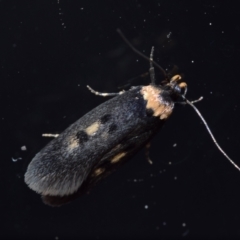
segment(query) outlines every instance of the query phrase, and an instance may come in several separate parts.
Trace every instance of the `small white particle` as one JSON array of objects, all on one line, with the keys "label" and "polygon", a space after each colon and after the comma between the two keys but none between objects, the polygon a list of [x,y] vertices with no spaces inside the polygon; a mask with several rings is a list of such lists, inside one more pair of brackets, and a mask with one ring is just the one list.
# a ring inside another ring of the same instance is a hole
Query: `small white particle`
[{"label": "small white particle", "polygon": [[58,240],[60,238],[56,236],[55,239],[56,240]]},{"label": "small white particle", "polygon": [[224,33],[224,31],[221,32]]},{"label": "small white particle", "polygon": [[26,146],[22,146],[21,149],[22,151],[26,151],[27,150]]},{"label": "small white particle", "polygon": [[84,8],[79,8],[82,10],[84,10]]},{"label": "small white particle", "polygon": [[173,162],[169,162],[169,165],[173,164],[171,163]]},{"label": "small white particle", "polygon": [[170,37],[172,33],[173,32],[169,32],[167,35],[167,38],[171,38]]},{"label": "small white particle", "polygon": [[176,147],[177,145],[177,143],[175,143],[174,142],[173,147]]},{"label": "small white particle", "polygon": [[145,22],[146,22],[146,19],[142,20]]},{"label": "small white particle", "polygon": [[137,179],[135,179],[132,181],[137,182]]},{"label": "small white particle", "polygon": [[163,226],[166,226],[167,223],[165,222],[163,222]]},{"label": "small white particle", "polygon": [[210,94],[213,94],[213,92],[210,92]]},{"label": "small white particle", "polygon": [[76,85],[79,87],[80,87],[80,84]]},{"label": "small white particle", "polygon": [[182,226],[185,227],[186,227],[186,223],[182,223]]},{"label": "small white particle", "polygon": [[209,25],[212,25],[212,23],[209,23]]},{"label": "small white particle", "polygon": [[144,208],[147,209],[148,209],[148,205],[145,205]]},{"label": "small white particle", "polygon": [[137,62],[139,62],[138,58],[136,61]]},{"label": "small white particle", "polygon": [[12,160],[14,162],[16,162],[23,159],[20,157],[15,159],[13,157]]},{"label": "small white particle", "polygon": [[176,177],[175,175],[174,180],[177,180],[177,176]]},{"label": "small white particle", "polygon": [[190,61],[193,63],[194,63],[194,60]]}]

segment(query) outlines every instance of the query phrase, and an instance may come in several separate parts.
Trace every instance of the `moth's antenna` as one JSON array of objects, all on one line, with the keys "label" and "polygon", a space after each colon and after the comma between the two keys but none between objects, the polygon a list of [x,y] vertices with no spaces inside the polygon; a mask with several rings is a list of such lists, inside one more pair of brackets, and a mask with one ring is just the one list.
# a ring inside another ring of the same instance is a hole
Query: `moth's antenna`
[{"label": "moth's antenna", "polygon": [[[186,97],[182,95],[182,97],[186,102],[188,104],[193,108],[201,119],[210,135],[213,141],[222,154],[229,160],[232,165],[240,171],[240,167],[228,156],[220,146],[216,140],[209,127],[207,123],[203,117],[200,112],[197,108],[193,103],[194,102],[192,102],[185,98]],[[200,101],[202,98],[201,96]]]},{"label": "moth's antenna", "polygon": [[121,37],[130,48],[136,53],[148,61],[151,62],[162,71],[163,75],[168,79],[168,77],[166,71],[157,63],[153,60],[149,58],[143,54],[135,48],[133,46],[127,39],[121,31],[122,30],[118,29],[116,30]]}]

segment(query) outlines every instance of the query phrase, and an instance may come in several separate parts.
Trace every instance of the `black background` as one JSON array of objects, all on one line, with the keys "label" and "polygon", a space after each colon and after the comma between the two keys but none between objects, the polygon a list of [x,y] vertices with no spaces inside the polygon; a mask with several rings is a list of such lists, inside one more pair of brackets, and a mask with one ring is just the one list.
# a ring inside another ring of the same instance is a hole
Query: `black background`
[{"label": "black background", "polygon": [[[196,104],[207,121],[219,143],[230,156],[240,166],[239,139],[239,81],[240,32],[239,8],[228,1],[106,1],[56,1],[6,1],[0,1],[0,53],[1,165],[0,169],[1,183],[1,228],[0,235],[6,238],[83,239],[127,238],[152,239],[182,238],[191,239],[199,237],[228,239],[240,237],[240,172],[233,167],[215,147],[202,123],[190,106],[176,106],[173,115],[152,143],[150,154],[154,164],[150,165],[146,160],[144,151],[139,152],[130,162],[95,187],[90,193],[61,208],[52,208],[43,204],[39,195],[32,191],[25,185],[23,177],[28,164],[32,158],[50,139],[41,137],[41,133],[59,133],[83,115],[106,99],[91,94],[86,88],[87,84],[102,92],[115,92],[130,79],[148,71],[149,63],[131,51],[117,34],[115,29],[120,28],[137,49],[149,56],[151,45],[155,46],[155,60],[166,69],[171,70],[175,64],[189,86],[188,97],[190,101],[204,95],[204,100]],[[137,79],[131,85],[148,84],[150,79]],[[159,83],[162,79],[161,73],[156,68]],[[28,151],[21,151],[21,146],[26,146]],[[15,162],[11,159],[23,158]]]}]

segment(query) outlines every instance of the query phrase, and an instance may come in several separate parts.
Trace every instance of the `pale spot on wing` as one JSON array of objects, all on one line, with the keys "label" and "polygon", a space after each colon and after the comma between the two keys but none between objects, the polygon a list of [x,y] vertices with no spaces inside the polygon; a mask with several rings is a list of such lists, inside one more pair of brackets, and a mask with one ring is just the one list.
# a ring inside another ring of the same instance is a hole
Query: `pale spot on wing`
[{"label": "pale spot on wing", "polygon": [[110,161],[112,163],[114,163],[112,164],[119,162],[117,161],[121,161],[119,160],[124,157],[126,154],[126,152],[121,152],[123,153],[120,153],[113,157]]},{"label": "pale spot on wing", "polygon": [[93,173],[92,175],[94,176],[98,176],[104,172],[106,170],[103,168],[97,168]]},{"label": "pale spot on wing", "polygon": [[68,147],[69,150],[72,150],[78,147],[79,147],[79,143],[77,139],[71,138],[73,139],[70,139]]},{"label": "pale spot on wing", "polygon": [[85,129],[85,131],[88,135],[92,135],[96,133],[98,130],[100,126],[100,123],[98,122],[94,122],[94,123],[90,125],[90,126]]}]

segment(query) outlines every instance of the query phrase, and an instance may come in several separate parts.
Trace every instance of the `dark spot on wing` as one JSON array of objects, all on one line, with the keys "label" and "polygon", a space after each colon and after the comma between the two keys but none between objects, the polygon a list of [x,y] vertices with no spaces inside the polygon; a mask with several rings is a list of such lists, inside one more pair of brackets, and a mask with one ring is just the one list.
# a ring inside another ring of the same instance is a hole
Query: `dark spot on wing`
[{"label": "dark spot on wing", "polygon": [[102,117],[100,119],[101,124],[105,124],[107,122],[111,119],[111,115],[109,114],[107,114]]},{"label": "dark spot on wing", "polygon": [[111,124],[109,127],[109,133],[110,133],[114,132],[117,128],[117,125],[115,124]]},{"label": "dark spot on wing", "polygon": [[77,132],[76,136],[79,141],[79,143],[82,143],[88,141],[88,137],[87,133],[83,131],[78,131],[80,132]]}]

